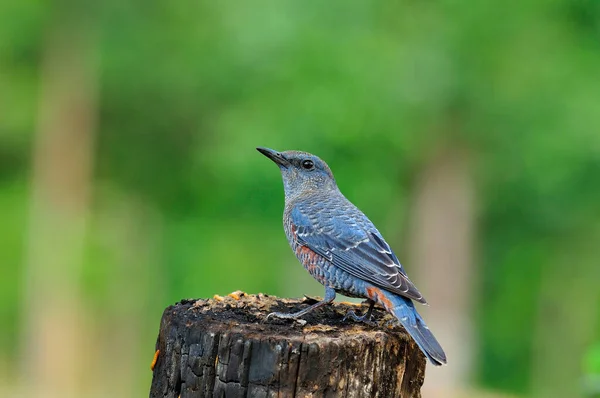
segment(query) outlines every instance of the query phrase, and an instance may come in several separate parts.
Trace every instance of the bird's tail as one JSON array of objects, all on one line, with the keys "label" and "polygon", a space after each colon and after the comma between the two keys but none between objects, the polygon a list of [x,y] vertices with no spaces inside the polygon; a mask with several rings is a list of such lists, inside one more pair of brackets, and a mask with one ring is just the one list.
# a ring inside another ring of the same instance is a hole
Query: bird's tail
[{"label": "bird's tail", "polygon": [[415,308],[413,302],[409,299],[384,291],[380,291],[377,295],[377,301],[385,307],[387,311],[395,316],[415,341],[421,350],[433,365],[439,366],[447,362],[444,351]]}]

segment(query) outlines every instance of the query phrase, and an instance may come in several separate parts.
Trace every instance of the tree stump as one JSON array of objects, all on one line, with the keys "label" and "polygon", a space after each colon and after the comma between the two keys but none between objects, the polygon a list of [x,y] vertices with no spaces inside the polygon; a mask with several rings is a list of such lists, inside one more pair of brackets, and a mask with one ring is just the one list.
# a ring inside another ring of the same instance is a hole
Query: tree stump
[{"label": "tree stump", "polygon": [[[316,301],[308,297],[302,300],[281,299],[261,294],[253,295],[236,292],[226,297],[216,296],[212,299],[184,300],[166,309],[163,314],[156,346],[157,354],[153,363],[153,379],[150,394],[151,398],[239,397],[420,397],[420,389],[424,380],[425,358],[416,345],[400,326],[372,326],[343,319],[349,309],[365,309],[349,303],[335,303],[316,310],[298,321],[275,319],[266,320],[266,315],[272,311],[295,312]],[[381,325],[391,318],[384,310],[376,307],[373,314]]]}]

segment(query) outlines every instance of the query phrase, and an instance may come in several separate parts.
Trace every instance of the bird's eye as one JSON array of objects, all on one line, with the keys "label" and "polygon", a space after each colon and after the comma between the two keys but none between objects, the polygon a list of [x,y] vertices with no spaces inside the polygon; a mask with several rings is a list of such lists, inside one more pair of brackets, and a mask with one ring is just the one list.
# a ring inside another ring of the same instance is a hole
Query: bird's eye
[{"label": "bird's eye", "polygon": [[314,162],[311,160],[307,160],[309,159],[302,161],[302,163],[301,164],[304,169],[308,170],[312,170],[314,167]]}]

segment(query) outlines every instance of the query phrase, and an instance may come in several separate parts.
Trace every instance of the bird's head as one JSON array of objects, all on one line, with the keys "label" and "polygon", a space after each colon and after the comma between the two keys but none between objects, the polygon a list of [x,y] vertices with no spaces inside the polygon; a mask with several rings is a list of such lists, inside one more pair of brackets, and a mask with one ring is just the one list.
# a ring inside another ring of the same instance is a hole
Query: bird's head
[{"label": "bird's head", "polygon": [[271,149],[259,147],[257,150],[269,158],[278,165],[281,171],[284,185],[285,193],[287,199],[308,191],[333,190],[337,190],[337,186],[332,173],[328,165],[318,157],[307,152],[295,151],[289,151],[279,152]]}]

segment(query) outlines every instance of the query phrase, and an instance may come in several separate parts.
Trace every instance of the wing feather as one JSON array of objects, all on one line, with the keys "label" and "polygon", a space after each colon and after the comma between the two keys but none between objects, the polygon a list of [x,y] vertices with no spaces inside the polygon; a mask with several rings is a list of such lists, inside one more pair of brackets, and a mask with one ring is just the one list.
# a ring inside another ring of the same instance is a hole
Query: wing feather
[{"label": "wing feather", "polygon": [[330,261],[336,266],[354,276],[369,282],[381,288],[425,304],[426,302],[422,295],[410,280],[395,254],[376,228],[363,214],[359,213],[362,218],[357,221],[346,217],[324,217],[322,212],[318,212],[316,217],[307,217],[298,205],[290,212],[291,220],[296,228],[299,243],[309,248]]}]

